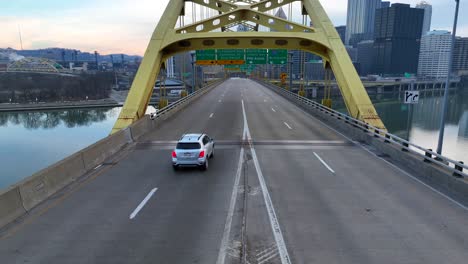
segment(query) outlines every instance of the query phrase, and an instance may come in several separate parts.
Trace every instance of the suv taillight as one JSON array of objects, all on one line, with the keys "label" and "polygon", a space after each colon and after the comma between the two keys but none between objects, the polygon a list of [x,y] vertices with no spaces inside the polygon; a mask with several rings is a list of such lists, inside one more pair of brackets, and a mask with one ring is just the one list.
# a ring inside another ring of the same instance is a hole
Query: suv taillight
[{"label": "suv taillight", "polygon": [[205,155],[205,151],[204,150],[200,152],[199,157],[199,158],[203,158]]},{"label": "suv taillight", "polygon": [[175,158],[177,158],[176,152],[174,150],[172,153],[172,157]]}]

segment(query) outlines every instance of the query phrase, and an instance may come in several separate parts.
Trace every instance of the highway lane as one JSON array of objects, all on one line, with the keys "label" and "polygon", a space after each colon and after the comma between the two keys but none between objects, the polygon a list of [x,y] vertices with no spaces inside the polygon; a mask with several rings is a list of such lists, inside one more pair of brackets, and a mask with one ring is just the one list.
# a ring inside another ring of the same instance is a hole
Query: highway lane
[{"label": "highway lane", "polygon": [[[272,91],[251,81],[243,79],[231,79],[209,93],[142,138],[139,142],[99,169],[80,185],[46,203],[51,208],[26,218],[25,222],[3,232],[0,241],[0,263],[259,263],[462,263],[468,256],[468,233],[464,227],[468,221],[467,211],[406,175],[337,133]],[[205,132],[220,142],[207,172],[189,169],[174,172],[170,164],[170,152],[174,141],[186,132]],[[130,219],[132,213],[151,191],[157,188],[134,218]],[[251,138],[253,145],[231,144]]]}]

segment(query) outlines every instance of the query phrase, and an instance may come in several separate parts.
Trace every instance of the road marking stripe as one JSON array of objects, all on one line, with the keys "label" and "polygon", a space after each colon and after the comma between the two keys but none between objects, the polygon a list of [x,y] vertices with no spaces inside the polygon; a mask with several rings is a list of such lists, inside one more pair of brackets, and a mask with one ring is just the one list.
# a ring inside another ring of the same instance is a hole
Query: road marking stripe
[{"label": "road marking stripe", "polygon": [[261,256],[257,257],[257,262],[261,262],[262,260],[267,259],[273,255],[277,255],[278,253],[277,248],[274,248],[274,249],[266,253]]},{"label": "road marking stripe", "polygon": [[270,260],[278,255],[278,252],[274,252],[276,253],[272,255],[267,258],[262,260],[258,262],[258,264],[262,264],[265,263],[265,262]]},{"label": "road marking stripe", "polygon": [[95,170],[99,169],[102,165],[103,164],[101,164],[97,166],[93,169]]},{"label": "road marking stripe", "polygon": [[135,218],[135,217],[139,212],[145,205],[148,201],[154,194],[157,190],[157,188],[153,188],[144,199],[138,206],[131,214],[129,218],[131,219]]},{"label": "road marking stripe", "polygon": [[261,251],[256,254],[257,257],[262,257],[259,255],[263,255],[271,251],[272,250],[277,250],[276,245],[277,244],[272,244],[274,245],[270,246],[267,248]]},{"label": "road marking stripe", "polygon": [[[450,201],[467,211],[468,211],[468,207],[459,202],[447,195],[441,192],[429,185],[420,180],[406,171],[402,169],[381,157],[377,156],[378,155],[374,153],[365,147],[361,144],[354,141],[349,137],[340,132],[332,127],[326,124],[311,114],[300,108],[300,107],[296,106],[298,110],[302,112],[306,115],[318,121],[326,127],[345,138],[354,144],[360,147],[369,153],[375,156],[389,165],[393,167],[412,179],[420,183],[424,186],[431,190]],[[281,97],[285,100],[287,100],[285,98]]]},{"label": "road marking stripe", "polygon": [[332,169],[331,168],[317,153],[313,152],[313,153],[326,168],[333,173],[334,173],[336,172]]},{"label": "road marking stripe", "polygon": [[215,113],[211,113],[209,117],[210,118],[212,118],[214,114]]},{"label": "road marking stripe", "polygon": [[270,109],[274,112],[275,112],[277,111],[273,108]]},{"label": "road marking stripe", "polygon": [[[250,146],[252,157],[257,174],[260,185],[262,189],[263,198],[266,205],[269,218],[273,233],[280,254],[281,264],[290,264],[291,262],[283,237],[278,219],[274,209],[270,194],[269,194],[262,171],[261,170],[255,149],[251,143]],[[245,109],[244,102],[242,99],[242,106],[244,121],[244,138],[247,134],[247,139],[250,143],[252,140],[248,124]]]},{"label": "road marking stripe", "polygon": [[292,128],[288,123],[284,122],[284,123],[288,128],[292,130]]}]

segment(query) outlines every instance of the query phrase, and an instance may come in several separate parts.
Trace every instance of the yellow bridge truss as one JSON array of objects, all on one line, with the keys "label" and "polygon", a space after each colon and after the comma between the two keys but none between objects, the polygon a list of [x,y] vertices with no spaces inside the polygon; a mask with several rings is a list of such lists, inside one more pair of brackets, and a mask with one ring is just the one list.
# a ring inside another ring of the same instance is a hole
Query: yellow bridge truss
[{"label": "yellow bridge truss", "polygon": [[[369,124],[379,128],[385,128],[372,103],[335,28],[318,0],[302,0],[302,15],[308,15],[314,27],[310,27],[270,15],[266,12],[299,0],[265,0],[259,1],[247,0],[241,1],[231,0],[170,0],[152,36],[123,108],[113,128],[112,133],[116,132],[126,127],[144,116],[151,96],[156,79],[163,64],[168,58],[177,53],[194,50],[215,49],[237,49],[256,48],[302,50],[316,54],[323,58],[325,67],[332,69],[350,115]],[[185,2],[191,2],[217,11],[219,15],[184,26],[176,28],[179,17],[185,16]],[[226,28],[235,24],[243,24],[247,22],[254,23],[253,31],[243,32],[232,32]],[[259,25],[270,28],[272,32],[258,32]],[[243,1],[243,5],[235,4]]]}]

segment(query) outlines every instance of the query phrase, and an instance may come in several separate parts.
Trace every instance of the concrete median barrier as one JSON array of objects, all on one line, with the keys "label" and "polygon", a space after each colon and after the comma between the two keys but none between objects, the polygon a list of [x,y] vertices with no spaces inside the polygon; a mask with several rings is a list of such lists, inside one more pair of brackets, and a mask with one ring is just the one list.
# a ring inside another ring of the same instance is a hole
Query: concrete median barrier
[{"label": "concrete median barrier", "polygon": [[23,206],[20,194],[18,187],[15,186],[4,191],[0,192],[0,227],[4,226],[26,213],[26,211]]}]

